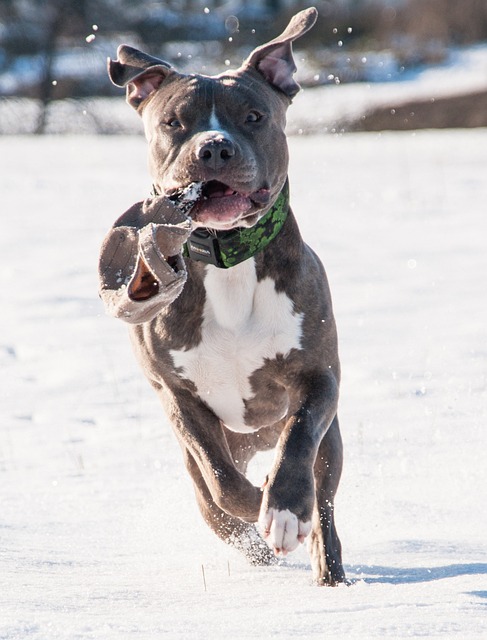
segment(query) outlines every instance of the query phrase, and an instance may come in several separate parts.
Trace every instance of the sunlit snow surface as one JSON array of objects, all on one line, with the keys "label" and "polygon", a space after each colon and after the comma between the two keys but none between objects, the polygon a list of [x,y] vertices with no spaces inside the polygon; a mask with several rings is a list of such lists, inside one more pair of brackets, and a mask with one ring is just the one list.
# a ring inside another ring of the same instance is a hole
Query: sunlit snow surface
[{"label": "sunlit snow surface", "polygon": [[[395,82],[378,81],[343,84],[339,86],[330,85],[305,90],[298,94],[291,110],[288,125],[288,133],[293,134],[304,132],[340,131],[347,123],[357,121],[362,115],[377,108],[397,107],[411,100],[433,102],[437,99],[487,90],[487,45],[476,45],[471,47],[450,50],[447,60],[440,64],[416,68],[394,77]],[[368,59],[366,54],[364,60]]]},{"label": "sunlit snow surface", "polygon": [[[339,330],[343,375],[340,415],[346,451],[345,467],[337,503],[337,519],[347,573],[357,584],[337,589],[314,588],[304,547],[273,568],[253,568],[211,534],[200,518],[177,443],[151,389],[134,362],[124,324],[105,316],[97,295],[97,255],[103,234],[119,214],[149,193],[143,138],[2,138],[1,188],[3,230],[0,236],[2,311],[0,342],[0,560],[1,564],[0,633],[1,640],[63,640],[271,638],[486,638],[486,476],[487,250],[487,130],[448,132],[294,138],[290,141],[292,203],[303,233],[325,262],[332,287]],[[263,482],[270,458],[258,458],[251,471],[256,482]]]}]

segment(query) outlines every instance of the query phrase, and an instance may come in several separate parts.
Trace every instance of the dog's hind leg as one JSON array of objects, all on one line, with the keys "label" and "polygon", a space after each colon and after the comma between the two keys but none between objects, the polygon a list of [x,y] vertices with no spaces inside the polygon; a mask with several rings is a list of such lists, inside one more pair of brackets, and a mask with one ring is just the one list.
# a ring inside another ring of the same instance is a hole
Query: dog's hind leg
[{"label": "dog's hind leg", "polygon": [[229,514],[218,507],[214,501],[196,462],[190,452],[186,448],[184,452],[185,462],[193,481],[198,505],[205,521],[218,537],[241,552],[252,565],[268,565],[276,562],[275,556],[258,532],[255,526]]},{"label": "dog's hind leg", "polygon": [[341,557],[341,544],[336,529],[334,518],[334,499],[341,475],[343,456],[343,449],[337,416],[335,417],[320,445],[314,468],[316,492],[316,500],[313,518],[313,525],[309,540],[309,547],[314,579],[317,584],[333,586],[346,580]]}]

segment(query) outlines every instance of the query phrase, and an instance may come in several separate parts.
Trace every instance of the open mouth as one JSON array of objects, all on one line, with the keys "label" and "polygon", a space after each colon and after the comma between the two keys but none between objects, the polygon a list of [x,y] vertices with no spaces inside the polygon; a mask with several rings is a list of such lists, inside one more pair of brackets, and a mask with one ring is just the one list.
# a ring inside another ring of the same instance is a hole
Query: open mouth
[{"label": "open mouth", "polygon": [[232,188],[225,184],[216,180],[212,180],[208,182],[202,184],[202,198],[205,199],[223,198],[232,196],[239,195],[237,191],[233,190]]},{"label": "open mouth", "polygon": [[235,224],[251,210],[253,205],[252,201],[249,196],[238,192],[227,185],[216,180],[203,183],[200,197],[196,202],[190,214],[195,223],[205,226],[217,228],[226,228]]},{"label": "open mouth", "polygon": [[192,183],[185,188],[179,190],[170,196],[193,220],[196,225],[214,228],[230,228],[239,224],[241,220],[265,206],[271,197],[268,189],[262,189],[250,194],[242,194],[225,183],[215,180],[201,183]]}]

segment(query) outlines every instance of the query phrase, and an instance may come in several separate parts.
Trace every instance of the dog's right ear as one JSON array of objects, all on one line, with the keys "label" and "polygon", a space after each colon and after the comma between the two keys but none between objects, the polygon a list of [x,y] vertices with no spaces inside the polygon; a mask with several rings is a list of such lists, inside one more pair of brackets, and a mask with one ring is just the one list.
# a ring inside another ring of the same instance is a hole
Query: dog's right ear
[{"label": "dog's right ear", "polygon": [[113,84],[120,87],[127,87],[127,101],[133,108],[138,109],[147,97],[156,91],[173,70],[169,64],[157,58],[153,57],[127,45],[119,45],[117,52],[118,60],[108,59],[108,74]]}]

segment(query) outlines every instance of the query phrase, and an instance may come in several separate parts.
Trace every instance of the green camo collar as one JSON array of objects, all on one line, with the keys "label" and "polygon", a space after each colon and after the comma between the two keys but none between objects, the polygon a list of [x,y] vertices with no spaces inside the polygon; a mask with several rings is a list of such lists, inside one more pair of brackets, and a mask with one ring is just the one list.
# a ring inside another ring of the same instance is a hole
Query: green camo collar
[{"label": "green camo collar", "polygon": [[273,206],[255,225],[249,228],[238,228],[227,231],[212,231],[207,229],[199,228],[193,231],[183,249],[183,255],[197,261],[201,261],[222,268],[230,268],[254,256],[266,248],[280,232],[287,218],[289,209],[289,190],[288,179]]}]

